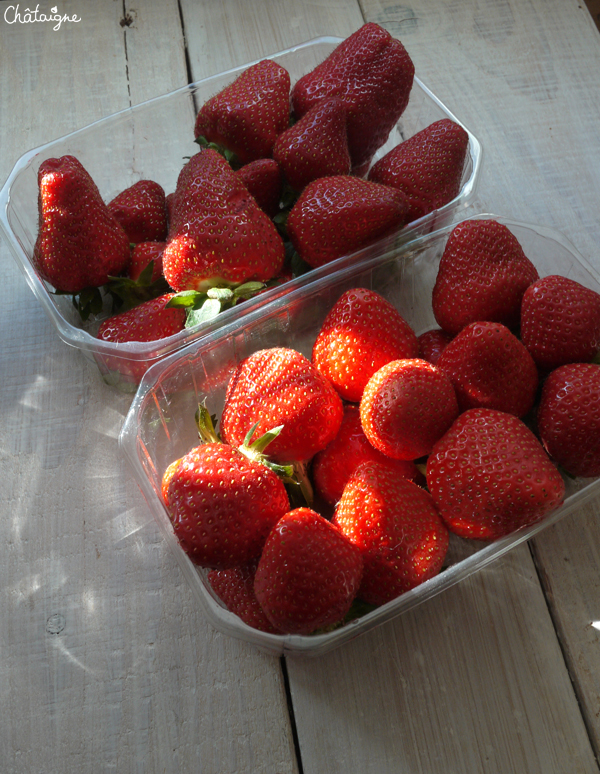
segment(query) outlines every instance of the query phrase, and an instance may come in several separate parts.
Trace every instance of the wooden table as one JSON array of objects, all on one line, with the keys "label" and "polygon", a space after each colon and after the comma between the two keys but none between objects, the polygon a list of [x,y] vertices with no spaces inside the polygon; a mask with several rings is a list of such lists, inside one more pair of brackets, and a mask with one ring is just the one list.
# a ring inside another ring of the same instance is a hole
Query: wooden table
[{"label": "wooden table", "polygon": [[[116,439],[130,400],[107,387],[79,352],[61,343],[25,283],[5,245],[0,245],[0,386],[0,708],[0,770],[5,774],[197,773],[222,774],[354,773],[359,774],[593,774],[600,740],[600,498],[468,580],[408,614],[317,660],[276,659],[214,631],[202,616],[119,453]],[[345,37],[366,21],[377,21],[404,42],[420,78],[480,137],[486,152],[475,209],[547,225],[562,231],[600,271],[600,36],[583,2],[573,0],[331,0],[141,0],[135,5],[113,0],[61,0],[58,12],[81,18],[54,31],[49,23],[7,23],[15,11],[2,1],[0,21],[0,182],[23,152],[110,113],[201,78],[323,34]]]}]

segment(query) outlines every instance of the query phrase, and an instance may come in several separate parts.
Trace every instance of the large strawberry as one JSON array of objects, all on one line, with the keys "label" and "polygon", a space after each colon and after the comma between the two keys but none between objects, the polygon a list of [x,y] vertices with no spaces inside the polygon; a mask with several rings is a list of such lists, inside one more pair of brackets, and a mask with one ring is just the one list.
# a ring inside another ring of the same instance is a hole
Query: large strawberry
[{"label": "large strawberry", "polygon": [[368,179],[400,189],[405,195],[409,203],[409,220],[413,221],[447,204],[457,196],[460,190],[465,159],[469,140],[467,132],[459,125],[449,119],[443,119],[430,125],[395,147],[375,163],[368,175]]},{"label": "large strawberry", "polygon": [[567,277],[556,275],[550,275],[540,279],[529,287],[523,297],[521,312],[521,339],[540,368],[549,370],[568,363],[591,361],[600,349],[600,294]]},{"label": "large strawberry", "polygon": [[309,110],[304,116],[280,135],[276,141],[273,150],[273,156],[283,171],[290,186],[297,191],[301,191],[311,181],[321,177],[349,174],[351,170],[351,162],[348,146],[346,128],[346,109],[343,101],[337,97],[321,100]]},{"label": "large strawberry", "polygon": [[164,189],[157,182],[150,180],[140,180],[119,194],[109,202],[108,208],[123,227],[127,234],[131,243],[135,244],[148,241],[164,241],[167,234],[167,220],[166,199]]},{"label": "large strawberry", "polygon": [[211,98],[200,108],[196,120],[194,133],[196,138],[204,137],[206,141],[222,146],[236,155],[241,164],[270,156],[275,140],[289,125],[289,102],[290,80],[289,74],[283,67],[271,60],[266,59],[248,68],[231,83]]},{"label": "large strawberry", "polygon": [[173,202],[168,241],[163,254],[163,270],[165,278],[174,290],[205,290],[213,286],[234,286],[253,280],[264,282],[277,275],[282,268],[285,250],[283,241],[269,217],[261,210],[241,179],[218,152],[211,149],[204,149],[192,157],[180,173]]},{"label": "large strawberry", "polygon": [[363,172],[377,149],[383,145],[408,104],[414,77],[414,66],[404,46],[380,26],[374,23],[367,23],[337,46],[326,59],[297,81],[292,90],[292,108],[296,117],[300,118],[312,107],[323,99],[336,96],[342,99],[347,109],[348,142],[353,165],[359,172]]},{"label": "large strawberry", "polygon": [[521,301],[526,288],[538,278],[538,271],[524,253],[517,239],[505,225],[490,219],[475,219],[461,222],[453,230],[444,249],[432,295],[432,304],[435,317],[440,327],[453,336],[469,323],[483,320],[501,322],[513,331],[519,327]]},{"label": "large strawberry", "polygon": [[463,412],[434,447],[427,461],[427,485],[449,529],[461,537],[488,540],[500,538],[522,527],[538,522],[563,502],[565,491],[564,482],[556,467],[551,463],[541,444],[529,428],[517,417],[493,409],[479,408]]},{"label": "large strawberry", "polygon": [[275,461],[283,463],[308,461],[334,438],[339,429],[343,414],[342,401],[331,385],[303,355],[293,349],[280,347],[257,351],[242,361],[235,370],[228,385],[220,426],[223,438],[232,445],[239,445],[253,426],[257,424],[256,431],[259,435],[276,426],[283,426],[280,435],[269,445],[269,455]]},{"label": "large strawberry", "polygon": [[438,361],[438,368],[446,374],[454,386],[461,411],[477,407],[493,408],[522,417],[533,407],[539,379],[538,371],[533,359],[521,341],[503,324],[491,322],[475,322],[468,325],[447,344]]},{"label": "large strawberry", "polygon": [[390,475],[390,471],[376,463],[362,463],[349,479],[335,512],[333,522],[361,551],[364,561],[363,577],[357,596],[370,604],[382,605],[439,573],[443,565],[449,542],[448,532],[429,493],[405,478]]},{"label": "large strawberry", "polygon": [[285,633],[307,635],[320,628],[334,625],[341,621],[349,610],[358,590],[362,574],[363,562],[360,551],[331,523],[310,508],[297,508],[284,515],[277,523],[268,536],[257,567],[254,586],[256,596],[267,617],[276,628]]},{"label": "large strawberry", "polygon": [[326,264],[346,254],[353,252],[406,225],[408,218],[408,206],[403,194],[395,189],[353,176],[339,175],[315,180],[306,186],[291,210],[287,219],[287,229],[290,240],[301,258],[313,268]]},{"label": "large strawberry", "polygon": [[283,184],[283,177],[280,167],[274,159],[258,159],[239,168],[237,172],[261,209],[272,219],[279,210]]},{"label": "large strawberry", "polygon": [[106,206],[93,180],[80,162],[74,156],[68,156],[47,159],[40,165],[38,175],[39,197],[39,231],[33,254],[33,262],[41,276],[59,291],[76,294],[84,289],[104,285],[111,276],[120,275],[130,259],[130,243],[125,231]]},{"label": "large strawberry", "polygon": [[600,366],[592,363],[573,363],[561,366],[552,371],[544,382],[538,412],[538,431],[542,442],[551,457],[565,470],[571,475],[589,477],[600,475]]},{"label": "large strawberry", "polygon": [[413,330],[391,303],[380,294],[367,288],[356,288],[345,292],[330,310],[320,329],[312,349],[312,363],[330,381],[345,400],[359,402],[365,386],[372,375],[384,365],[393,360],[416,357],[418,349],[417,337]]},{"label": "large strawberry", "polygon": [[380,368],[368,381],[360,402],[360,414],[362,427],[367,438],[373,446],[389,457],[405,460],[415,460],[428,454],[437,440],[446,432],[459,413],[456,395],[452,383],[442,370],[423,360],[414,358],[393,361]]}]

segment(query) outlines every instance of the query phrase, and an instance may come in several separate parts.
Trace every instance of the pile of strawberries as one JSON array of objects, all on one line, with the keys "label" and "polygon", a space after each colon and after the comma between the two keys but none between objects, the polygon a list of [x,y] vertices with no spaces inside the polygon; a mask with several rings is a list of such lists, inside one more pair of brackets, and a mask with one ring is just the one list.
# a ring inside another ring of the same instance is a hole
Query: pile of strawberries
[{"label": "pile of strawberries", "polygon": [[[467,131],[449,119],[438,121],[398,145],[372,166],[373,155],[385,142],[408,104],[415,68],[403,45],[377,24],[368,23],[343,42],[324,61],[291,85],[289,72],[272,60],[264,60],[250,67],[200,107],[193,132],[200,149],[181,169],[175,191],[167,194],[157,182],[142,179],[105,204],[91,176],[74,156],[48,159],[39,166],[39,234],[32,259],[40,275],[60,293],[71,294],[83,318],[100,312],[105,297],[113,297],[112,316],[99,327],[98,338],[110,342],[155,341],[214,317],[219,311],[296,275],[354,251],[450,202],[459,193],[468,143]],[[147,365],[117,358],[111,366],[138,382]]]},{"label": "pile of strawberries", "polygon": [[600,366],[592,362],[600,349],[600,294],[564,276],[540,277],[509,228],[494,220],[476,219],[457,224],[447,241],[432,294],[432,310],[439,326],[418,336],[398,310],[376,291],[359,287],[346,291],[329,311],[315,338],[310,359],[290,348],[261,349],[239,363],[229,380],[218,433],[203,406],[197,418],[202,443],[167,468],[162,483],[163,498],[179,543],[197,565],[208,569],[208,581],[224,605],[252,627],[273,633],[308,634],[340,625],[359,610],[384,604],[441,572],[452,533],[462,538],[489,542],[541,520],[565,500],[564,476],[600,476]]}]

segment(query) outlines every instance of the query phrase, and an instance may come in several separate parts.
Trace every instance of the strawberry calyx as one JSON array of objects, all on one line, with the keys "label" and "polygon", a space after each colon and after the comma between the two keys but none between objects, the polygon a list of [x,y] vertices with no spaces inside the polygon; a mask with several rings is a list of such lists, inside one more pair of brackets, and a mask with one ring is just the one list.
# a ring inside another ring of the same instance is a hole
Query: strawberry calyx
[{"label": "strawberry calyx", "polygon": [[240,169],[243,165],[236,153],[230,150],[223,145],[209,140],[204,135],[200,135],[193,140],[199,145],[201,149],[206,149],[208,148],[216,151],[221,154],[234,170]]},{"label": "strawberry calyx", "polygon": [[109,277],[109,281],[103,288],[107,294],[111,297],[113,306],[113,313],[126,311],[144,302],[169,292],[170,288],[163,276],[153,282],[154,259],[150,261],[136,280],[126,276],[116,277]]},{"label": "strawberry calyx", "polygon": [[79,293],[73,294],[67,291],[53,290],[52,294],[58,296],[70,296],[73,304],[83,322],[87,321],[91,315],[98,315],[103,309],[104,305],[102,291],[97,287],[90,287],[82,289]]},{"label": "strawberry calyx", "polygon": [[222,286],[209,287],[206,291],[188,290],[181,291],[173,296],[167,306],[172,308],[177,307],[183,307],[187,310],[185,328],[191,328],[214,319],[221,311],[234,307],[240,302],[250,298],[266,288],[267,284],[257,281],[248,281],[236,287]]}]

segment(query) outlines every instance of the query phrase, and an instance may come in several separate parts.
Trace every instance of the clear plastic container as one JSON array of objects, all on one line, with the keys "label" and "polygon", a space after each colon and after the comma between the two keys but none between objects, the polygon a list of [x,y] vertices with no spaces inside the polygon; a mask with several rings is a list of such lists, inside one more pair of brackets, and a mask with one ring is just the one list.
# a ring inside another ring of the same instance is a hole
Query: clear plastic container
[{"label": "clear plastic container", "polygon": [[[449,226],[397,248],[344,267],[245,315],[243,327],[233,322],[153,367],[144,377],[122,428],[119,442],[150,508],[207,617],[217,629],[274,654],[320,655],[398,616],[467,577],[575,509],[598,492],[598,479],[566,479],[566,502],[543,522],[488,544],[452,537],[446,564],[441,574],[359,619],[329,633],[306,636],[278,636],[255,631],[223,607],[206,581],[204,571],[194,566],[178,544],[159,493],[162,475],[168,464],[199,443],[193,416],[199,402],[205,402],[210,412],[220,416],[229,377],[236,364],[258,349],[276,346],[292,347],[310,357],[314,340],[327,313],[343,292],[356,286],[375,289],[393,303],[418,334],[437,326],[431,307],[431,294],[443,249],[453,226]],[[562,274],[600,292],[600,279],[562,235],[544,227],[519,223],[492,215],[478,215],[477,218],[495,218],[510,228],[541,275]]]},{"label": "clear plastic container", "polygon": [[[265,302],[264,295],[221,313],[217,319],[158,342],[117,344],[98,340],[94,335],[106,313],[82,323],[68,296],[53,295],[51,287],[39,277],[32,263],[32,256],[38,230],[38,168],[45,159],[70,154],[78,158],[93,178],[106,202],[139,179],[151,179],[161,184],[167,194],[175,189],[177,178],[186,158],[198,151],[192,131],[197,110],[204,101],[229,83],[251,62],[107,117],[77,131],[28,152],[18,160],[0,193],[0,229],[28,283],[64,342],[79,349],[98,366],[106,381],[122,388],[135,390],[136,382],[119,377],[114,358],[125,358],[135,364],[151,364],[221,326],[232,322]],[[447,117],[461,122],[416,78],[407,109],[376,158],[436,120]],[[461,189],[457,197],[444,207],[412,223],[401,233],[403,239],[433,230],[447,223],[472,200],[481,163],[481,145],[469,131],[469,145]],[[342,41],[338,38],[322,37],[270,56],[289,71],[293,83],[322,60]],[[275,298],[306,282],[313,272],[306,276],[267,291],[268,298]],[[336,266],[349,259],[341,258]]]}]

